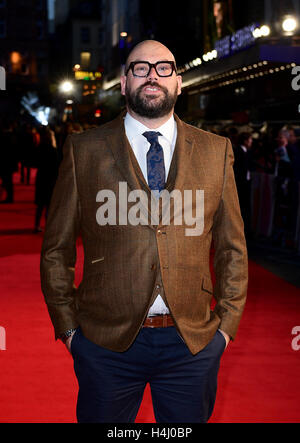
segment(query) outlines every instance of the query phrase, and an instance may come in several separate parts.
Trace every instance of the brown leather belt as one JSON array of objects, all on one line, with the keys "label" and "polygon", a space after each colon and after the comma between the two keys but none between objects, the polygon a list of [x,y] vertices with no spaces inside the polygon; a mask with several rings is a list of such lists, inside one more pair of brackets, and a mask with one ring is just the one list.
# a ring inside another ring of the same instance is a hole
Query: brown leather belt
[{"label": "brown leather belt", "polygon": [[170,314],[164,314],[162,315],[158,315],[150,317],[147,317],[144,323],[143,322],[143,327],[154,328],[162,328],[166,327],[175,326],[175,324]]}]

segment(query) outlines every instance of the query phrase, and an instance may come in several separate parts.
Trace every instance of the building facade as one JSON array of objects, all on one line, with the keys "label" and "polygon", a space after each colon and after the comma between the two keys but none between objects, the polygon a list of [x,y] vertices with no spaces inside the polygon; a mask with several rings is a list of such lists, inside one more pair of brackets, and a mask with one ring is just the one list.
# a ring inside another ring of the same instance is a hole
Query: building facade
[{"label": "building facade", "polygon": [[[201,125],[206,122],[213,122],[221,121],[242,124],[253,122],[297,120],[299,116],[297,95],[291,86],[293,68],[300,63],[300,17],[299,12],[300,4],[299,0],[283,1],[279,0],[243,1],[232,0],[227,2],[217,1],[212,3],[214,8],[215,30],[205,54],[196,53],[195,58],[180,66],[180,72],[183,77],[183,92],[180,102],[180,112],[186,120]],[[291,33],[284,30],[283,22],[287,18],[296,21],[296,27]]]},{"label": "building facade", "polygon": [[[80,82],[84,102],[110,109],[108,119],[118,113],[124,103],[120,94],[120,78],[127,55],[135,44],[145,39],[155,39],[161,41],[174,52],[183,80],[183,92],[178,101],[177,110],[187,121],[221,120],[243,121],[266,118],[279,119],[281,110],[289,118],[295,114],[296,103],[290,85],[289,76],[294,64],[298,62],[299,28],[291,35],[282,34],[282,22],[285,16],[292,15],[299,19],[300,0],[204,0],[200,1],[186,0],[184,7],[178,0],[168,1],[152,0],[151,7],[143,0],[58,0],[56,10],[56,45],[54,56],[56,63],[54,76],[74,75],[74,66],[80,67],[77,76],[88,71],[101,72],[101,82],[94,86],[88,79]],[[253,37],[253,30],[267,24],[270,30],[269,35],[258,38]],[[219,54],[209,59],[214,50]]]}]

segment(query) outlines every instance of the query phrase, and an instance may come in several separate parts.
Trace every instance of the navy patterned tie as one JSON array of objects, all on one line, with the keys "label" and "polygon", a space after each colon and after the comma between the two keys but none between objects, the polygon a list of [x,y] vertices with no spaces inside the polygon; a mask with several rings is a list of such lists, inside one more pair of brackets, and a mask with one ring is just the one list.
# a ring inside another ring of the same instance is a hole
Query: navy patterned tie
[{"label": "navy patterned tie", "polygon": [[164,155],[162,146],[158,143],[158,136],[161,136],[160,132],[148,131],[143,133],[146,138],[150,144],[150,148],[147,154],[147,166],[148,184],[151,190],[154,191],[159,192],[164,189],[165,185],[165,174]]}]

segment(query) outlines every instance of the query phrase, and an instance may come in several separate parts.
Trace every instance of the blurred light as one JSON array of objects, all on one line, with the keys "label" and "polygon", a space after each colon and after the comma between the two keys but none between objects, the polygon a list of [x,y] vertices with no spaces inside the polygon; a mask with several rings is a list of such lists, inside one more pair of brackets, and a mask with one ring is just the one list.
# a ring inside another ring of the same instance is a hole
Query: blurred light
[{"label": "blurred light", "polygon": [[80,53],[80,65],[83,70],[88,70],[90,66],[91,60],[91,52],[85,51],[84,51]]},{"label": "blurred light", "polygon": [[253,34],[254,38],[267,37],[269,35],[270,35],[271,30],[269,26],[265,25],[263,25],[259,28],[254,29]]},{"label": "blurred light", "polygon": [[80,70],[81,67],[80,64],[75,64],[74,69],[75,70]]},{"label": "blurred light", "polygon": [[263,25],[260,29],[261,35],[264,36],[268,36],[270,33],[270,27],[266,25]]},{"label": "blurred light", "polygon": [[94,114],[95,118],[100,118],[102,113],[101,109],[96,109]]},{"label": "blurred light", "polygon": [[101,72],[96,72],[84,71],[78,70],[80,71],[75,71],[75,80],[82,80],[87,81],[100,80],[102,76]]},{"label": "blurred light", "polygon": [[201,65],[202,63],[201,59],[199,57],[195,59],[191,62],[194,67]]},{"label": "blurred light", "polygon": [[297,22],[295,18],[293,17],[288,17],[284,19],[282,23],[282,27],[283,31],[287,32],[288,33],[294,32],[297,27]]},{"label": "blurred light", "polygon": [[67,99],[66,104],[71,105],[73,104],[73,100],[68,100]]},{"label": "blurred light", "polygon": [[214,49],[214,50],[203,55],[202,59],[206,62],[210,60],[214,60],[212,59],[217,58],[217,50]]},{"label": "blurred light", "polygon": [[47,126],[48,125],[48,121],[50,110],[50,108],[46,108],[42,111],[39,111],[35,117],[43,126]]},{"label": "blurred light", "polygon": [[253,32],[253,34],[254,38],[258,38],[261,37],[261,33],[260,28],[256,28]]},{"label": "blurred light", "polygon": [[21,62],[22,58],[20,53],[19,52],[13,51],[10,55],[10,59],[11,63],[16,64]]},{"label": "blurred light", "polygon": [[34,92],[30,92],[26,94],[28,95],[23,96],[21,100],[21,104],[29,113],[32,116],[41,124],[47,126],[48,124],[51,108],[40,105],[39,99],[36,93]]},{"label": "blurred light", "polygon": [[72,91],[74,87],[72,83],[73,82],[67,81],[63,81],[65,82],[62,82],[60,86],[60,90],[64,93],[68,93]]},{"label": "blurred light", "polygon": [[126,38],[128,34],[126,33],[128,32],[121,32],[120,35],[122,38]]}]

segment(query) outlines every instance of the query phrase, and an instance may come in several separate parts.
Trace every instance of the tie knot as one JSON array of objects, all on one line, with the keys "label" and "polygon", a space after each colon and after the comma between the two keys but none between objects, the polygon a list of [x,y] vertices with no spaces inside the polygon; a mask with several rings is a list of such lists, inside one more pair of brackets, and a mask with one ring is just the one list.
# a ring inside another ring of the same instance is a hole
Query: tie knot
[{"label": "tie knot", "polygon": [[147,131],[143,133],[143,135],[148,141],[151,145],[155,143],[158,143],[158,136],[161,136],[161,133],[159,132],[151,131]]}]

